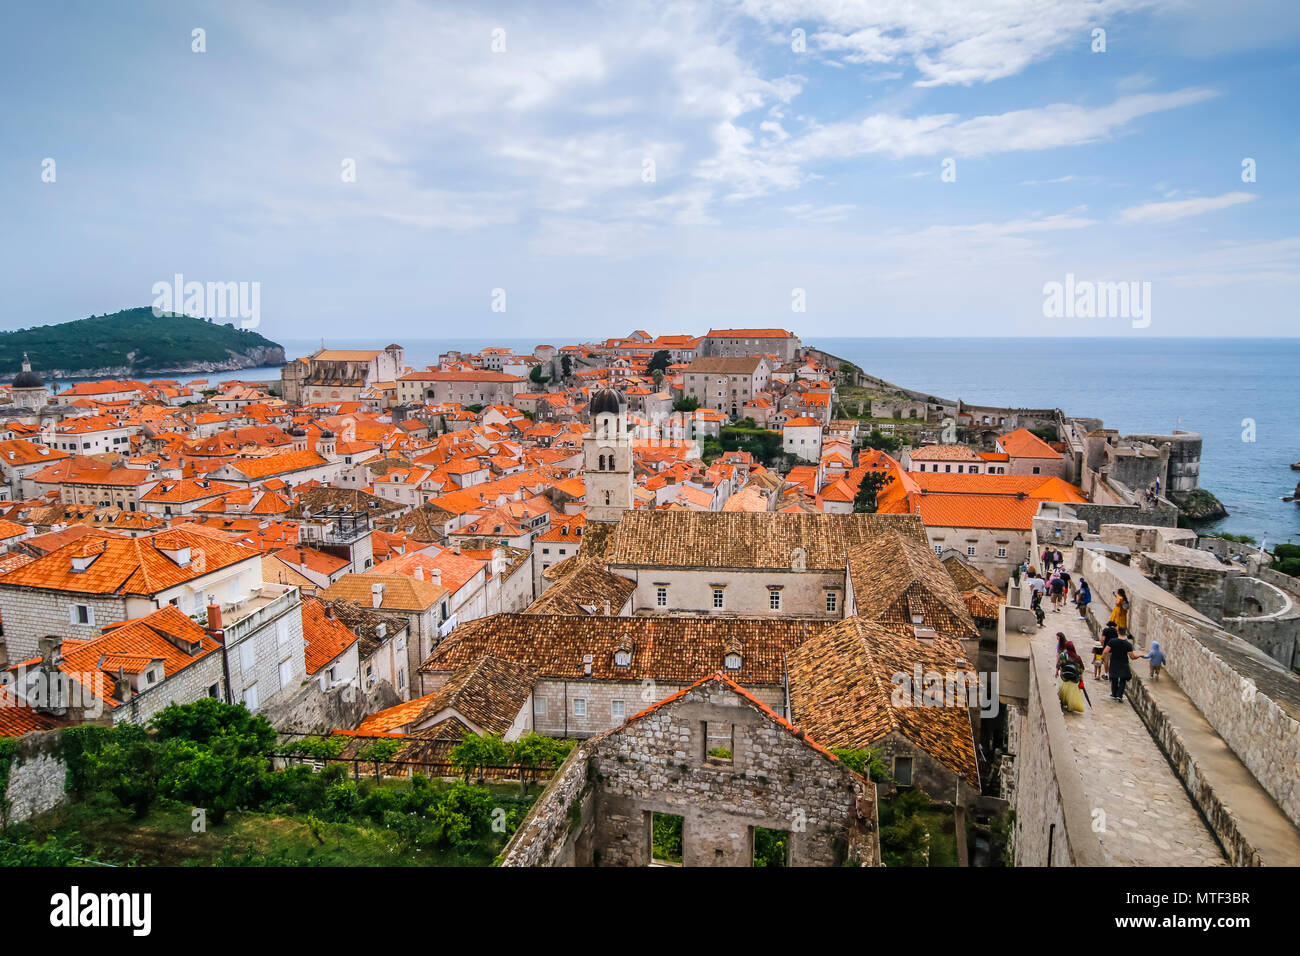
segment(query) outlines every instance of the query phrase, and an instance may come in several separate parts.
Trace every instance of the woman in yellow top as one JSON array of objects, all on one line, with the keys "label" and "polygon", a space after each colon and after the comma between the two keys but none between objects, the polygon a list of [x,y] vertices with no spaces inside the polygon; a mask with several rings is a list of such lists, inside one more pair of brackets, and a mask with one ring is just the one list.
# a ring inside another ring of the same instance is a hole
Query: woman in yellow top
[{"label": "woman in yellow top", "polygon": [[1115,593],[1115,598],[1113,610],[1109,620],[1118,629],[1120,628],[1127,629],[1128,625],[1129,601],[1124,589],[1120,588]]}]

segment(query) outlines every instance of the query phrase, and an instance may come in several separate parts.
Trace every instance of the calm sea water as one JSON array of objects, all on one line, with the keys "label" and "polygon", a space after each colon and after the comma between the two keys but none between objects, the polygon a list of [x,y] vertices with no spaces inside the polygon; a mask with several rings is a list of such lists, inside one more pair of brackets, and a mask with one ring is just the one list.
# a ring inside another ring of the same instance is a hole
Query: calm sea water
[{"label": "calm sea water", "polygon": [[[1204,440],[1200,483],[1223,500],[1231,516],[1213,527],[1272,542],[1300,542],[1300,505],[1280,500],[1294,491],[1300,475],[1288,467],[1300,459],[1300,427],[1293,417],[1300,403],[1300,339],[913,339],[809,338],[803,342],[854,362],[869,373],[903,386],[977,404],[1028,407],[1060,407],[1073,416],[1097,417],[1120,432],[1165,432],[1178,428],[1199,432]],[[568,344],[564,335],[528,339],[403,340],[408,363],[416,367],[432,364],[448,349],[472,351],[491,344],[529,353],[537,343]],[[251,369],[240,372],[185,377],[264,379],[278,378],[278,369]],[[291,359],[318,349],[320,340],[288,340],[283,343]],[[329,340],[334,348],[376,348],[377,340]],[[1252,422],[1254,441],[1245,440]]]}]

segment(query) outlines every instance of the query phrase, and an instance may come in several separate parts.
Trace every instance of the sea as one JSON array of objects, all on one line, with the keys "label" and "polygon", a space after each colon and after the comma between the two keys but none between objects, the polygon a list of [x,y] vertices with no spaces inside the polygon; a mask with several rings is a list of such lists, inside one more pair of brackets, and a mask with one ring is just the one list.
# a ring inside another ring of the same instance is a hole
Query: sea
[{"label": "sea", "polygon": [[[802,344],[828,351],[891,383],[972,404],[1035,408],[1061,408],[1069,415],[1097,418],[1122,433],[1163,433],[1178,429],[1198,432],[1203,438],[1200,484],[1220,498],[1230,517],[1197,530],[1248,534],[1262,544],[1300,543],[1300,504],[1281,500],[1295,492],[1300,475],[1289,467],[1300,460],[1300,339],[1020,338],[826,338],[805,336]],[[569,344],[568,336],[555,335],[526,339],[401,339],[409,365],[419,368],[437,363],[439,355],[450,350],[474,351],[491,344],[529,354],[538,343]],[[279,379],[279,368],[256,368],[230,372],[176,377],[183,382],[203,377],[209,381]],[[322,345],[319,340],[282,340],[289,358],[308,355]],[[330,348],[377,348],[376,340],[329,339]]]}]

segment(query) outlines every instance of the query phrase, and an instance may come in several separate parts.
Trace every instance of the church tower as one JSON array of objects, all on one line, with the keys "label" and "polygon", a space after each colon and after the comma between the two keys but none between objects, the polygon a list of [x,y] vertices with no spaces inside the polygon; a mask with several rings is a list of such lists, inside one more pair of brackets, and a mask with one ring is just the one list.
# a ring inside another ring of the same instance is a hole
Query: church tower
[{"label": "church tower", "polygon": [[617,522],[623,512],[632,508],[633,470],[632,439],[628,429],[620,394],[614,389],[606,388],[598,391],[592,396],[589,407],[592,431],[584,440],[584,478],[587,521]]},{"label": "church tower", "polygon": [[21,371],[13,378],[12,386],[13,404],[29,409],[38,410],[44,407],[48,402],[49,394],[44,383],[38,375],[32,371],[31,365],[26,352],[24,352]]}]

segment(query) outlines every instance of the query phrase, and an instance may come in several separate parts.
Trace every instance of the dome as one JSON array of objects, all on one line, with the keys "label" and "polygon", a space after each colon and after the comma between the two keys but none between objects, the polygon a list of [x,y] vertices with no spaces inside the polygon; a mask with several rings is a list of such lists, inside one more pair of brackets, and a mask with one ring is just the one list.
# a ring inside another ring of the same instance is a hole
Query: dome
[{"label": "dome", "polygon": [[619,393],[611,388],[603,388],[594,393],[589,403],[589,412],[592,418],[600,414],[606,413],[621,414],[622,399]]},{"label": "dome", "polygon": [[12,381],[13,388],[44,388],[44,382],[37,374],[32,371],[28,354],[24,351],[20,371]]}]

